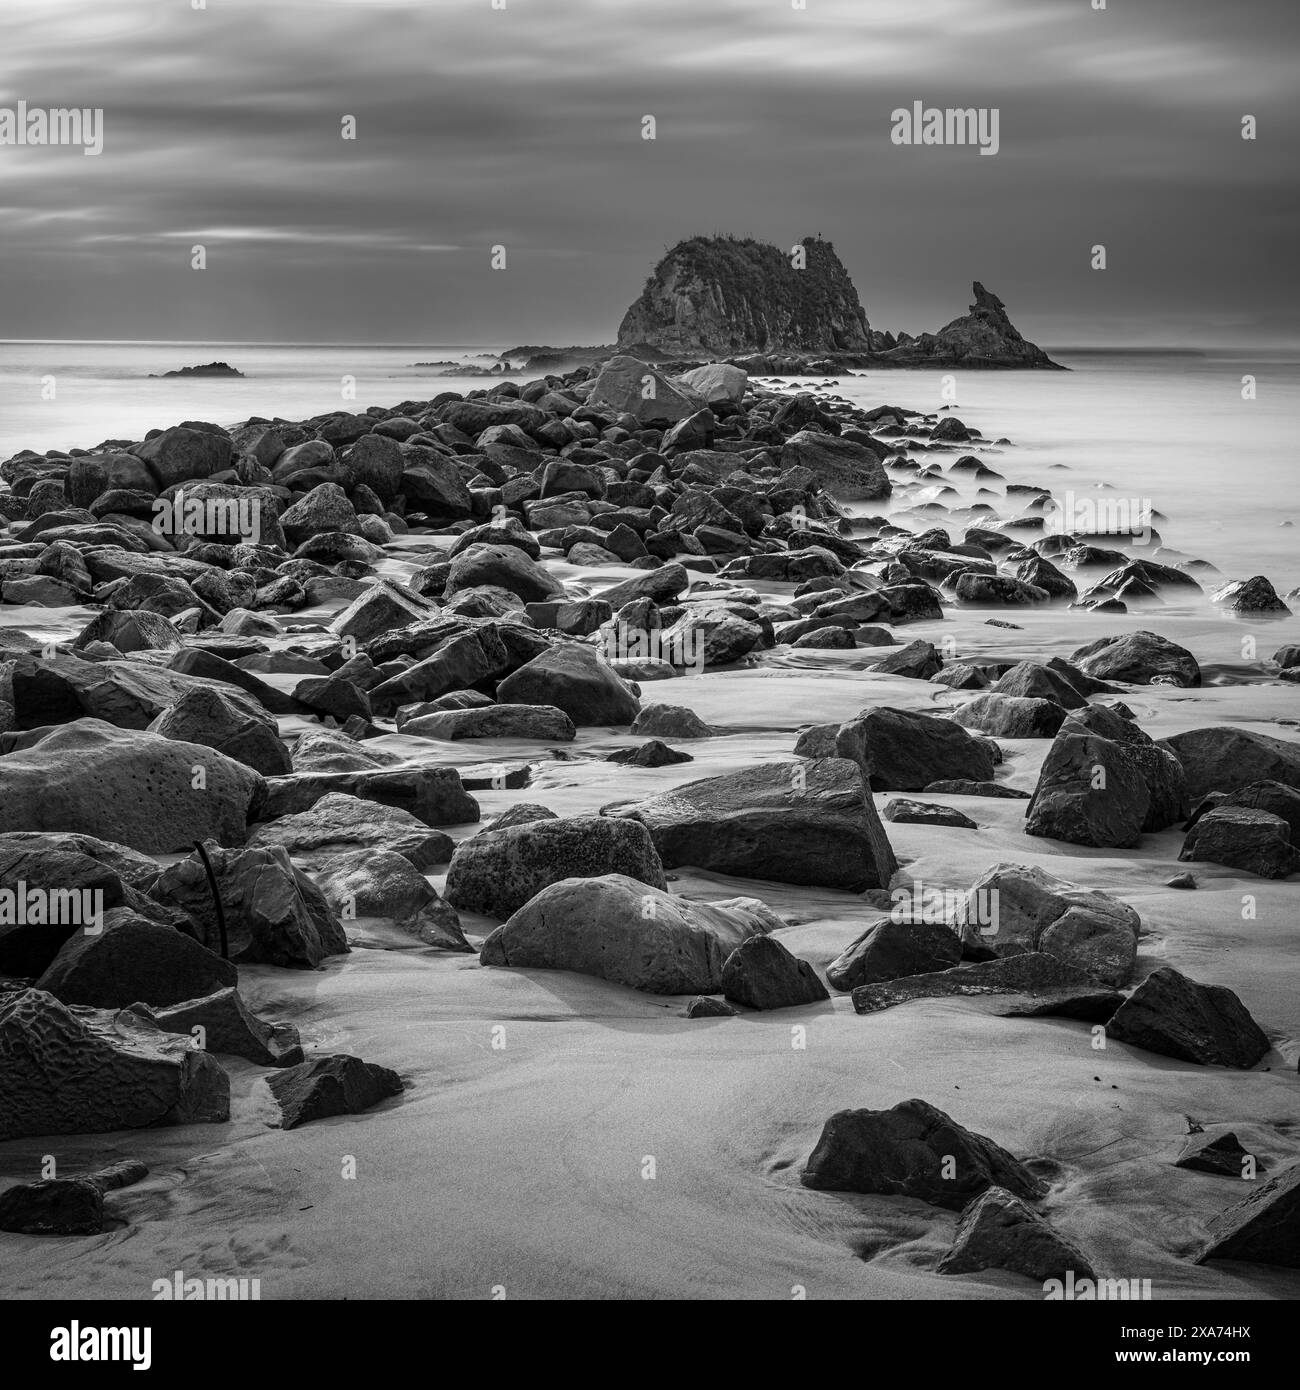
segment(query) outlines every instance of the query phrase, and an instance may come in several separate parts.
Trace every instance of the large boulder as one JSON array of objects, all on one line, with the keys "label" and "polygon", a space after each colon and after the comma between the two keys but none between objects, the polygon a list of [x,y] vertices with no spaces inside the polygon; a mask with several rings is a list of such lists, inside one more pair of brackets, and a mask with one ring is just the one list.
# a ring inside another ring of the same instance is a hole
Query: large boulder
[{"label": "large boulder", "polygon": [[597,374],[588,397],[588,405],[594,409],[606,408],[612,416],[632,414],[642,426],[672,424],[694,414],[705,405],[703,397],[686,385],[678,386],[651,365],[628,355],[617,355],[607,360]]},{"label": "large boulder", "polygon": [[827,730],[834,729],[832,745],[837,756],[855,761],[872,791],[919,791],[942,779],[982,781],[993,779],[995,762],[989,745],[948,719],[885,706],[864,710],[858,718],[839,726],[815,726],[801,734],[795,753],[820,751]]},{"label": "large boulder", "polygon": [[806,761],[755,765],[736,772],[688,783],[655,797],[604,808],[604,815],[637,819],[648,828],[665,868],[690,864],[722,874],[842,888],[855,892],[887,886],[898,865],[873,803],[854,764],[843,758],[819,758]]},{"label": "large boulder", "polygon": [[1247,871],[1268,878],[1282,879],[1300,870],[1300,854],[1292,843],[1290,825],[1279,816],[1264,810],[1238,806],[1219,805],[1201,816],[1186,837],[1178,859],[1188,862],[1210,862]]},{"label": "large boulder", "polygon": [[1106,1029],[1110,1038],[1153,1052],[1197,1064],[1251,1068],[1270,1051],[1269,1039],[1230,988],[1199,984],[1170,967],[1161,967],[1148,976],[1114,1015]]},{"label": "large boulder", "polygon": [[469,589],[486,586],[504,589],[527,602],[537,602],[566,596],[563,585],[540,564],[514,545],[476,544],[452,558],[446,591],[448,597]]},{"label": "large boulder", "polygon": [[576,643],[562,643],[529,661],[500,682],[497,693],[500,703],[552,706],[562,711],[579,727],[632,724],[640,710],[640,702],[629,686],[616,675],[604,658],[592,648]]},{"label": "large boulder", "polygon": [[292,761],[286,746],[279,737],[277,722],[250,697],[241,692],[210,686],[190,689],[152,722],[148,730],[163,737],[212,748],[268,777],[292,771]]},{"label": "large boulder", "polygon": [[1142,771],[1127,754],[1128,744],[1087,733],[1071,731],[1074,726],[1067,723],[1056,737],[1041,768],[1036,788],[1026,812],[1026,834],[1102,848],[1130,848],[1138,846],[1151,809],[1151,791]]},{"label": "large boulder", "polygon": [[1300,1269],[1300,1164],[1293,1164],[1267,1182],[1255,1188],[1242,1200],[1213,1218],[1207,1225],[1207,1242],[1196,1257],[1197,1264],[1223,1260]]},{"label": "large boulder", "polygon": [[316,872],[317,883],[332,911],[348,922],[370,918],[385,920],[426,946],[466,953],[472,949],[464,936],[456,909],[439,895],[427,878],[404,856],[388,849],[368,849],[330,857]]},{"label": "large boulder", "polygon": [[1101,679],[1136,684],[1170,684],[1185,687],[1199,687],[1201,683],[1200,667],[1190,651],[1154,633],[1138,631],[1124,636],[1101,638],[1074,651],[1069,659],[1086,674]]},{"label": "large boulder", "polygon": [[1160,746],[1171,750],[1183,767],[1189,796],[1196,801],[1212,791],[1230,792],[1260,781],[1273,781],[1300,791],[1300,742],[1270,736],[1231,726],[1219,726],[1191,730],[1160,741]]},{"label": "large boulder", "polygon": [[565,878],[542,889],[485,940],[481,956],[484,965],[573,970],[656,994],[714,993],[723,988],[724,962],[743,941],[765,933],[780,922],[755,899],[738,899],[708,904],[691,902],[618,872],[587,878]]},{"label": "large boulder", "polygon": [[881,452],[848,438],[821,433],[810,429],[803,429],[792,435],[781,448],[780,463],[782,469],[807,468],[826,492],[836,499],[846,501],[879,500],[890,496],[892,486],[883,466]]},{"label": "large boulder", "polygon": [[[229,851],[209,842],[207,849],[223,911],[230,959],[235,962],[259,962],[283,967],[313,969],[329,956],[349,951],[340,921],[312,880],[294,866],[282,847],[255,847]],[[196,854],[165,868],[150,891],[154,899],[182,907],[199,927],[203,944],[211,950],[220,949],[221,933],[218,914],[204,866]]]},{"label": "large boulder", "polygon": [[159,493],[178,483],[205,478],[225,470],[231,465],[232,443],[229,436],[214,429],[197,430],[180,425],[163,431],[133,448],[131,452],[144,463]]},{"label": "large boulder", "polygon": [[1000,862],[987,870],[971,885],[957,914],[957,927],[965,944],[1008,957],[1037,951],[1053,955],[1109,986],[1126,983],[1134,966],[1141,920],[1135,909],[1104,892],[1084,889],[1038,867]]},{"label": "large boulder", "polygon": [[317,800],[309,809],[255,826],[248,838],[249,847],[282,847],[291,855],[315,864],[343,852],[365,848],[389,848],[403,855],[421,870],[428,870],[450,858],[451,839],[404,810],[334,791]]},{"label": "large boulder", "polygon": [[244,843],[247,821],[258,813],[267,791],[262,776],[216,750],[139,731],[119,729],[98,720],[84,719],[52,730],[36,744],[0,757],[0,831],[21,830],[69,831],[89,834],[154,854],[188,849],[196,840],[209,838],[230,846]]},{"label": "large boulder", "polygon": [[1013,696],[990,692],[966,702],[954,711],[952,719],[961,726],[990,736],[1021,739],[1053,738],[1066,718],[1066,710],[1054,700]]},{"label": "large boulder", "polygon": [[167,1033],[136,1015],[70,1009],[45,991],[30,989],[0,994],[0,1140],[37,1135],[104,1132],[164,1125],[225,1122],[229,1117],[229,1077],[214,1057],[193,1047],[189,1038]]},{"label": "large boulder", "polygon": [[1035,1200],[1043,1194],[1042,1183],[1013,1156],[987,1137],[968,1130],[940,1110],[920,1099],[911,1099],[886,1110],[843,1110],[829,1118],[800,1178],[805,1186],[821,1190],[862,1192],[914,1197],[949,1210],[962,1210],[972,1198],[995,1186],[1021,1198]]},{"label": "large boulder", "polygon": [[725,962],[722,975],[722,989],[727,1000],[758,1010],[773,1010],[819,1002],[829,999],[829,993],[810,963],[795,956],[776,938],[767,935],[754,937],[741,943]]},{"label": "large boulder", "polygon": [[431,827],[478,822],[480,811],[477,800],[468,793],[456,768],[423,765],[386,767],[371,765],[345,771],[298,771],[292,776],[270,779],[263,815],[264,820],[307,811],[325,796],[336,793],[400,810]]},{"label": "large boulder", "polygon": [[663,868],[649,833],[639,823],[605,817],[582,816],[541,820],[514,825],[463,841],[457,847],[446,878],[445,897],[458,909],[507,918],[545,888],[562,880],[622,875],[661,890],[666,887]]},{"label": "large boulder", "polygon": [[36,985],[65,1003],[106,1008],[122,1008],[138,1001],[149,1005],[168,1006],[236,984],[238,975],[234,965],[177,930],[139,916],[126,907],[106,912],[101,928],[71,933]]},{"label": "large boulder", "polygon": [[746,391],[748,375],[744,369],[727,363],[713,361],[683,373],[678,379],[692,392],[700,396],[710,405],[726,402],[739,405]]},{"label": "large boulder", "polygon": [[875,922],[838,955],[827,968],[827,979],[836,989],[847,992],[861,985],[892,980],[900,977],[945,970],[957,965],[962,958],[962,940],[955,929],[944,923],[931,923],[886,917]]}]

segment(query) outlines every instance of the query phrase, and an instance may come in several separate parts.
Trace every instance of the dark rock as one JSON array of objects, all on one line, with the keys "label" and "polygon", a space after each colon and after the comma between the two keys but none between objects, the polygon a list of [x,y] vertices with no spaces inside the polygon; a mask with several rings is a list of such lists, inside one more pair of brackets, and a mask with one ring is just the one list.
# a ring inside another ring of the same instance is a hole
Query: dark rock
[{"label": "dark rock", "polygon": [[1078,1278],[1095,1277],[1088,1259],[1044,1219],[1013,1194],[999,1187],[988,1188],[962,1212],[952,1246],[939,1262],[936,1270],[942,1274],[971,1273],[990,1268],[1007,1270],[1040,1281],[1063,1277],[1070,1271]]},{"label": "dark rock", "polygon": [[1175,1163],[1176,1167],[1242,1179],[1245,1175],[1246,1167],[1244,1160],[1252,1160],[1255,1172],[1263,1171],[1264,1165],[1241,1145],[1235,1133],[1228,1132],[1212,1138],[1202,1133],[1191,1135]]},{"label": "dark rock", "polygon": [[536,821],[499,830],[463,841],[456,847],[446,879],[445,896],[457,909],[507,918],[545,888],[563,879],[593,878],[611,874],[624,875],[655,888],[666,888],[663,868],[648,831],[636,822],[602,817],[582,816]]},{"label": "dark rock", "polygon": [[35,1135],[102,1132],[169,1124],[218,1123],[229,1119],[229,1078],[214,1058],[191,1047],[188,1040],[164,1032],[135,1015],[73,1011],[44,991],[30,989],[0,994],[0,1140]]},{"label": "dark rock", "polygon": [[1230,726],[1219,726],[1187,731],[1160,741],[1160,746],[1170,749],[1182,765],[1186,775],[1187,792],[1192,799],[1199,800],[1212,791],[1232,792],[1258,782],[1269,780],[1300,791],[1300,742],[1281,739]]},{"label": "dark rock", "polygon": [[1266,1183],[1254,1189],[1243,1200],[1211,1220],[1207,1227],[1208,1242],[1195,1259],[1199,1265],[1210,1261],[1225,1260],[1300,1269],[1300,1163],[1288,1168]]},{"label": "dark rock", "polygon": [[1018,1160],[987,1137],[969,1131],[941,1111],[921,1100],[911,1099],[888,1110],[843,1110],[829,1119],[800,1179],[805,1186],[821,1190],[862,1192],[913,1197],[948,1210],[962,1210],[972,1198],[995,1186],[1031,1201],[1043,1195],[1042,1185]]},{"label": "dark rock", "polygon": [[640,709],[639,701],[628,686],[592,648],[571,643],[555,647],[530,661],[500,682],[497,693],[501,703],[549,705],[559,708],[579,727],[598,725],[628,725],[635,719]]},{"label": "dark rock", "polygon": [[346,1054],[331,1054],[315,1057],[301,1064],[277,1072],[267,1077],[267,1084],[280,1109],[282,1129],[291,1129],[306,1123],[338,1115],[360,1113],[403,1091],[403,1083],[395,1071]]},{"label": "dark rock", "polygon": [[136,1002],[166,1006],[208,994],[237,982],[237,971],[233,965],[179,931],[139,916],[124,907],[105,912],[101,929],[83,929],[68,938],[37,983],[37,987],[65,1003],[104,1008],[123,1008]]},{"label": "dark rock", "polygon": [[1101,679],[1136,684],[1166,683],[1186,687],[1200,687],[1201,673],[1198,663],[1190,651],[1151,632],[1139,631],[1124,636],[1101,638],[1074,651],[1069,660],[1086,674]]},{"label": "dark rock", "polygon": [[876,811],[855,765],[841,758],[821,758],[787,764],[765,764],[681,785],[662,795],[602,809],[604,815],[633,818],[647,826],[665,868],[689,864],[720,873],[800,884],[813,883],[855,891],[887,886],[897,864]]},{"label": "dark rock", "polygon": [[1097,983],[1087,973],[1052,955],[1034,952],[858,986],[852,990],[852,1005],[859,1014],[878,1012],[917,999],[957,997],[987,998],[1005,996],[993,1011],[1008,1016],[1057,1016],[1093,1022],[1106,1022],[1123,1000],[1120,994]]},{"label": "dark rock", "polygon": [[823,1001],[829,998],[829,993],[810,963],[795,956],[773,936],[751,936],[740,944],[726,959],[721,978],[723,994],[729,1001],[760,1010],[779,1009]]},{"label": "dark rock", "polygon": [[864,985],[950,969],[958,964],[962,955],[961,940],[952,928],[942,923],[930,923],[886,917],[876,922],[844,950],[827,968],[827,979],[834,988],[845,992]]},{"label": "dark rock", "polygon": [[978,829],[977,824],[955,808],[896,797],[887,803],[882,813],[883,819],[890,822],[960,828]]},{"label": "dark rock", "polygon": [[1270,1042],[1233,991],[1225,987],[1197,984],[1170,967],[1161,967],[1146,978],[1115,1014],[1106,1029],[1110,1038],[1163,1055],[1198,1064],[1251,1068],[1270,1051]]},{"label": "dark rock", "polygon": [[143,1004],[136,1005],[132,1012],[141,1013],[165,1031],[189,1036],[197,1048],[213,1053],[236,1055],[262,1066],[280,1067],[301,1063],[303,1056],[297,1028],[288,1024],[269,1024],[249,1011],[236,988],[227,987],[202,997],[192,998],[166,1008],[149,1008]]},{"label": "dark rock", "polygon": [[1187,835],[1179,855],[1180,862],[1210,862],[1253,873],[1265,878],[1282,879],[1300,870],[1300,853],[1292,843],[1290,826],[1282,818],[1267,811],[1231,805],[1220,805],[1199,818]]},{"label": "dark rock", "polygon": [[620,749],[608,755],[604,760],[629,766],[654,768],[694,761],[692,756],[669,747],[660,741],[652,739],[638,746]]},{"label": "dark rock", "polygon": [[[278,847],[252,847],[241,850],[225,850],[209,842],[206,847],[224,912],[230,958],[234,962],[259,962],[287,968],[314,968],[329,956],[348,952],[343,928],[317,888],[307,876],[292,865],[285,849]],[[211,951],[219,950],[220,934],[216,908],[203,864],[196,854],[165,868],[150,892],[157,900],[182,907],[199,927],[202,942]]]},{"label": "dark rock", "polygon": [[724,964],[746,940],[782,924],[752,898],[705,904],[691,902],[621,873],[566,879],[549,884],[518,909],[484,943],[481,957],[483,965],[573,970],[655,994],[713,993],[724,987]]}]

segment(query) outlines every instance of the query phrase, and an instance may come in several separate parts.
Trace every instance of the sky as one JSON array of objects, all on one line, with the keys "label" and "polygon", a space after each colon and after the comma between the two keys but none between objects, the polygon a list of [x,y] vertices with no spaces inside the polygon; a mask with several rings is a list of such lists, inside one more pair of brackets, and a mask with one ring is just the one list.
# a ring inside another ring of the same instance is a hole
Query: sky
[{"label": "sky", "polygon": [[[657,259],[679,238],[725,231],[788,246],[807,234],[832,240],[875,328],[930,331],[966,311],[975,278],[1001,297],[1024,336],[1045,345],[1287,345],[1297,342],[1300,133],[1294,94],[1300,19],[1294,0],[1044,0],[271,0],[0,0],[0,108],[101,107],[104,149],[0,145],[0,337],[515,345],[609,343]],[[927,107],[993,107],[999,112],[999,151],[891,143],[891,112],[920,101]],[[1241,139],[1242,116],[1257,118],[1257,139]],[[1093,246],[1106,246],[1106,269],[1091,268]],[[191,268],[194,245],[205,247],[206,268]],[[642,139],[644,116],[655,117],[655,140]]]}]

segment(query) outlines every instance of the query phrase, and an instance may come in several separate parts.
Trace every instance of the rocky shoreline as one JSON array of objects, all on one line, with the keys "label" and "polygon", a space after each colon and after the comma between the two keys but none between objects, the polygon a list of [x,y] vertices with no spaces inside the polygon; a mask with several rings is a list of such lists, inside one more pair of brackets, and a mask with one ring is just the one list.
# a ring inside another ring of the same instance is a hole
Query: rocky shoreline
[{"label": "rocky shoreline", "polygon": [[[432,1078],[416,1037],[382,1033],[383,997],[347,995],[378,971],[404,1018],[409,962],[438,973],[439,1005],[487,1039],[521,1029],[504,998],[476,999],[477,982],[582,991],[570,1017],[725,1035],[777,1013],[786,1051],[830,1012],[837,1029],[1017,1029],[1030,1048],[1064,1048],[1127,1087],[1155,1069],[1184,1107],[1237,1099],[1180,1132],[1125,1134],[1135,1180],[1194,1181],[1202,1220],[1165,1238],[1157,1218],[1118,1239],[1089,1159],[1046,1124],[1027,1150],[1002,1107],[1046,1104],[1016,1084],[986,1115],[957,1119],[960,1084],[895,1094],[865,1106],[832,1068],[806,1087],[813,1103],[834,1092],[811,1137],[762,1138],[764,1172],[791,1203],[853,1193],[856,1238],[877,1253],[916,1240],[916,1267],[945,1287],[996,1275],[1022,1296],[1046,1279],[1138,1276],[1226,1261],[1255,1297],[1278,1292],[1271,1270],[1300,1268],[1300,1148],[1268,1117],[1295,1104],[1295,1018],[1220,976],[1221,953],[1178,954],[1178,925],[1150,894],[1224,887],[1288,917],[1300,862],[1300,741],[1230,723],[1144,730],[1210,684],[1196,652],[1158,631],[1164,598],[1263,624],[1291,613],[1266,576],[1214,584],[1210,565],[1163,551],[1149,515],[1127,532],[1065,529],[1048,487],[1007,482],[994,445],[951,413],[852,405],[828,384],[794,393],[756,380],[736,361],[654,363],[622,354],[537,380],[299,421],[193,422],[88,449],[13,456],[0,473],[0,1140],[0,1231],[88,1236],[124,1225],[147,1244],[177,1151],[209,1153],[225,1126],[266,1153],[281,1132],[365,1112],[357,1126],[393,1124],[478,1070]],[[1022,625],[1047,612],[1088,638],[1043,661],[1020,655]],[[1300,647],[1278,643],[1251,688],[1286,695],[1300,678]],[[129,1168],[107,1174],[69,1137],[108,1134]],[[944,627],[977,624],[1008,660],[947,640]],[[31,1156],[54,1149],[86,1172],[35,1179]],[[768,676],[798,684],[746,724]],[[902,1232],[883,1203],[913,1198]],[[941,365],[944,332],[916,349]],[[1002,306],[976,286],[982,323]],[[272,1247],[256,1262],[292,1278]]]}]

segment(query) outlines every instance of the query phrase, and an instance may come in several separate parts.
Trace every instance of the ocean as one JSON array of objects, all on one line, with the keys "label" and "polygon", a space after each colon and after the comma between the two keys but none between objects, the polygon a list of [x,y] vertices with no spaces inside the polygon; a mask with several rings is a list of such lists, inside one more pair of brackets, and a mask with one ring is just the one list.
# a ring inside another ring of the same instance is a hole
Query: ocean
[{"label": "ocean", "polygon": [[[1082,516],[1095,498],[1133,500],[1162,514],[1154,523],[1164,545],[1211,562],[1229,579],[1264,573],[1282,593],[1300,584],[1295,424],[1300,415],[1300,354],[1214,351],[1049,351],[1069,372],[886,370],[839,378],[838,393],[865,405],[887,403],[927,412],[947,405],[991,440],[1006,436],[1013,447],[978,453],[1009,481],[1044,484]],[[357,409],[491,385],[482,377],[437,374],[417,361],[488,365],[503,345],[304,346],[295,344],[44,342],[0,342],[0,459],[19,451],[90,447],[105,439],[139,439],[147,430],[197,418],[228,425],[253,415],[300,418],[335,409]],[[243,380],[150,379],[150,374],[222,359],[246,374]]]}]

